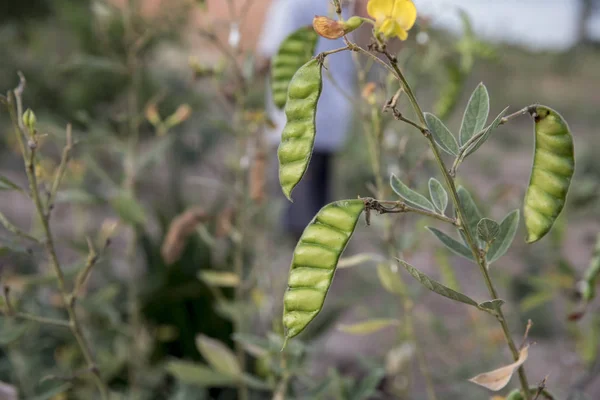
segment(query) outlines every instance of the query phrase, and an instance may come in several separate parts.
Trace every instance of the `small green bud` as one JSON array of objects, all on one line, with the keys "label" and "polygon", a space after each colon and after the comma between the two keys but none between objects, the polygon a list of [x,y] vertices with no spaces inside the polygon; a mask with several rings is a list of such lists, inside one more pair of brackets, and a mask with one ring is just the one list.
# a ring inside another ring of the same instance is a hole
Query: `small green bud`
[{"label": "small green bud", "polygon": [[29,130],[33,132],[35,128],[37,121],[36,117],[34,113],[31,109],[27,109],[24,113],[22,118],[24,124]]},{"label": "small green bud", "polygon": [[524,399],[522,394],[520,390],[518,389],[514,389],[506,398],[506,400],[522,400]]}]

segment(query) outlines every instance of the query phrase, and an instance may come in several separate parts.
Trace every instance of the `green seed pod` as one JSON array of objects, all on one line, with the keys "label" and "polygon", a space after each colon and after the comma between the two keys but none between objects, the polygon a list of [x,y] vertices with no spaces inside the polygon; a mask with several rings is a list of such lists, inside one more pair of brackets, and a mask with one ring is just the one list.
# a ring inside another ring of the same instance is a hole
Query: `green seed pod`
[{"label": "green seed pod", "polygon": [[271,88],[274,104],[280,109],[285,106],[287,99],[287,94],[289,85],[292,78],[298,69],[312,58],[318,38],[317,33],[310,27],[304,27],[299,29],[287,37],[281,44],[277,53],[272,59],[271,78]]},{"label": "green seed pod", "polygon": [[23,114],[22,119],[25,126],[32,132],[35,130],[36,125],[37,121],[36,117],[34,113],[31,109],[27,109]]},{"label": "green seed pod", "polygon": [[360,200],[343,200],[326,205],[317,214],[305,229],[294,251],[288,282],[288,288],[284,296],[284,305],[283,324],[286,330],[286,341],[302,332],[321,310],[336,269],[338,261],[355,229],[358,220],[364,208],[364,202]]},{"label": "green seed pod", "polygon": [[318,101],[322,90],[322,62],[315,58],[304,65],[297,71],[289,85],[288,98],[285,108],[285,113],[287,117],[287,123],[282,132],[281,142],[278,149],[279,167],[279,177],[281,186],[286,197],[291,201],[291,193],[294,188],[301,180],[309,164],[314,144],[316,132],[315,120]]},{"label": "green seed pod", "polygon": [[568,126],[564,119],[555,111],[544,106],[531,106],[529,111],[535,119],[535,151],[532,172],[524,203],[524,214],[527,231],[527,243],[536,242],[549,232],[564,206],[575,166],[573,140]]}]

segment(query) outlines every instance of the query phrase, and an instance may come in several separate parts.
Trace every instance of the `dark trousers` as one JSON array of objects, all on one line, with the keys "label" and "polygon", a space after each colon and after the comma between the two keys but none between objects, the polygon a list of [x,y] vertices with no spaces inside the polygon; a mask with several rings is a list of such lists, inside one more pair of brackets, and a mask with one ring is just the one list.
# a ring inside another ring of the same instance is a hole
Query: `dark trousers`
[{"label": "dark trousers", "polygon": [[295,202],[289,204],[284,216],[284,228],[298,241],[304,229],[321,208],[329,202],[329,185],[331,166],[333,156],[332,152],[314,151],[308,168],[302,180],[295,188],[292,193],[292,197]]}]

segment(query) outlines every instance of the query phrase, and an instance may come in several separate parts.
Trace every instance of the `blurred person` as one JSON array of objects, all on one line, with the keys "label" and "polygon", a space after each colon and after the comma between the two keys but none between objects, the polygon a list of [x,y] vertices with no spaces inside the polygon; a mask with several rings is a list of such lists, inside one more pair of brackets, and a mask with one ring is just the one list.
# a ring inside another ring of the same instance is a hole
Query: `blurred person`
[{"label": "blurred person", "polygon": [[[302,180],[293,191],[294,203],[288,203],[283,223],[286,230],[298,239],[306,226],[321,207],[329,202],[333,155],[343,146],[353,120],[353,106],[348,96],[353,97],[356,91],[356,72],[351,53],[347,51],[327,56],[326,64],[331,75],[324,70],[323,79],[323,89],[318,105],[316,119],[316,136],[313,153],[307,170]],[[286,37],[301,27],[311,25],[315,15],[330,16],[334,18],[332,2],[328,0],[274,0],[267,13],[257,51],[257,55],[262,58],[261,66],[263,70],[268,68],[268,62],[277,52],[280,45]],[[285,113],[274,106],[269,85],[266,91],[266,111],[275,126],[267,132],[271,144],[277,145],[286,122]],[[315,48],[315,54],[345,46],[343,39],[331,40],[320,37]],[[349,5],[343,4],[343,18],[351,17]],[[366,2],[358,1],[355,6],[357,10],[365,7]]]}]

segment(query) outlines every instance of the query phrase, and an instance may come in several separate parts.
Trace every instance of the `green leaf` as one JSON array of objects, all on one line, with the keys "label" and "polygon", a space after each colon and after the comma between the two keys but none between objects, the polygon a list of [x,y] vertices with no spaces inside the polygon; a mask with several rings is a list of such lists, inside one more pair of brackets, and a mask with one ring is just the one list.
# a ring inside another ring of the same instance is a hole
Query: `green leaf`
[{"label": "green leaf", "polygon": [[31,399],[32,400],[50,400],[55,398],[59,398],[57,396],[67,391],[72,387],[72,383],[64,383],[64,384],[57,386],[51,388],[38,395]]},{"label": "green leaf", "polygon": [[146,219],[145,213],[142,207],[136,199],[126,192],[122,192],[110,201],[112,207],[123,221],[132,225],[140,225],[144,223]]},{"label": "green leaf", "polygon": [[426,228],[433,234],[450,250],[456,254],[464,257],[474,262],[474,259],[471,250],[464,245],[443,232],[435,228],[431,227]]},{"label": "green leaf", "polygon": [[461,126],[459,139],[461,145],[465,144],[475,134],[479,132],[484,128],[488,118],[490,106],[489,95],[487,89],[481,82],[474,91],[471,96],[464,113]]},{"label": "green leaf", "polygon": [[424,113],[424,116],[427,123],[427,126],[433,138],[440,148],[446,152],[452,155],[456,156],[459,151],[459,147],[454,136],[452,134],[442,121],[440,120],[434,115],[430,113]]},{"label": "green leaf", "polygon": [[397,273],[391,269],[391,265],[386,263],[378,265],[377,270],[377,274],[380,282],[383,287],[387,291],[392,294],[399,295],[405,295],[406,293],[405,285]]},{"label": "green leaf", "polygon": [[500,226],[496,221],[486,218],[482,218],[479,222],[477,226],[477,233],[479,237],[483,242],[487,243],[491,243],[498,237],[500,230]]},{"label": "green leaf", "polygon": [[435,207],[438,210],[443,214],[447,208],[448,202],[448,195],[446,191],[442,185],[438,180],[434,178],[430,178],[429,182],[429,186],[430,196]]},{"label": "green leaf", "polygon": [[496,118],[485,130],[485,131],[481,137],[467,149],[465,153],[465,157],[468,156],[477,150],[484,142],[488,140],[494,130],[500,125],[501,121],[509,107],[506,107]]},{"label": "green leaf", "polygon": [[226,345],[219,341],[201,334],[196,337],[196,345],[198,350],[210,365],[218,372],[233,376],[239,376],[242,372],[241,368],[235,355]]},{"label": "green leaf", "polygon": [[354,335],[369,335],[391,326],[396,326],[400,325],[400,321],[396,319],[372,319],[360,323],[352,324],[342,324],[338,325],[338,330],[347,333]]},{"label": "green leaf", "polygon": [[184,361],[169,361],[166,366],[166,371],[182,382],[201,387],[233,387],[236,383],[236,379],[235,377],[220,373],[205,365]]},{"label": "green leaf", "polygon": [[500,224],[498,235],[488,251],[487,255],[488,265],[494,262],[504,255],[512,243],[516,234],[518,228],[520,216],[520,211],[517,209],[507,215]]},{"label": "green leaf", "polygon": [[470,231],[475,234],[479,221],[483,218],[477,206],[468,190],[461,186],[460,186],[457,191],[460,203],[464,212],[463,218],[467,220],[461,222],[469,227]]},{"label": "green leaf", "polygon": [[237,287],[240,283],[240,279],[238,275],[234,273],[230,272],[218,271],[198,271],[198,278],[205,283],[210,286],[217,287]]},{"label": "green leaf", "polygon": [[8,321],[8,318],[0,317],[1,324],[2,328],[0,331],[0,345],[4,346],[10,344],[19,339],[28,331],[30,327],[30,323],[19,323],[12,321]]},{"label": "green leaf", "polygon": [[7,178],[3,176],[0,176],[0,190],[4,190],[9,191],[15,190],[21,192],[21,193],[25,193],[25,191],[18,185]]},{"label": "green leaf", "polygon": [[493,300],[484,302],[479,304],[478,308],[497,314],[502,306],[505,302],[504,300],[500,299],[495,299]]},{"label": "green leaf", "polygon": [[368,376],[362,379],[360,383],[354,391],[353,400],[366,400],[379,397],[380,396],[376,396],[378,387],[382,380],[385,376],[386,372],[384,368],[376,368],[371,370]]},{"label": "green leaf", "polygon": [[434,206],[427,198],[416,192],[411,189],[407,186],[393,173],[390,178],[390,184],[394,192],[408,203],[413,205],[430,211],[435,212]]},{"label": "green leaf", "polygon": [[453,290],[430,278],[411,265],[402,260],[398,260],[411,275],[424,286],[428,289],[444,297],[473,306],[478,307],[478,303],[466,295]]},{"label": "green leaf", "polygon": [[524,313],[528,312],[553,300],[556,296],[556,292],[552,290],[543,290],[528,295],[521,300],[519,306],[520,310]]}]

